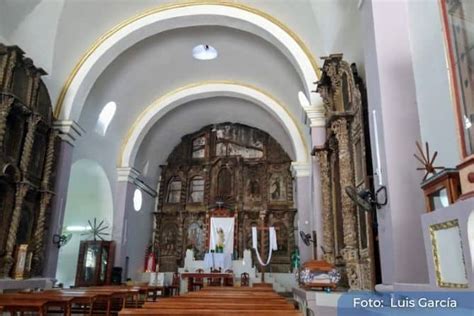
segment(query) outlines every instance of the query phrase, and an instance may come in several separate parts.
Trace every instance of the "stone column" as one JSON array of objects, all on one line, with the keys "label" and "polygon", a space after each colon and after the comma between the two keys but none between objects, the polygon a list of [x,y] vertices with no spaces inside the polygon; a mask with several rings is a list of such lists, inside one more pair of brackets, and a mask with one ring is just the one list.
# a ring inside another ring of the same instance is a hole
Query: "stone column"
[{"label": "stone column", "polygon": [[[327,189],[322,184],[322,174],[319,163],[313,156],[311,166],[312,164],[312,212],[311,217],[312,219],[311,226],[316,232],[316,252],[314,255],[315,258],[320,260],[324,258],[323,252],[320,247],[325,244],[324,237],[323,215],[324,211],[323,204],[323,197],[322,190]],[[319,94],[315,93],[312,96],[313,104],[303,107],[310,122],[311,134],[311,145],[312,149],[324,147],[326,140],[326,121],[324,103]]]},{"label": "stone column", "polygon": [[62,234],[62,228],[66,201],[68,189],[70,173],[73,159],[73,152],[75,141],[83,134],[83,130],[75,121],[55,121],[54,128],[61,140],[58,145],[57,152],[58,160],[55,165],[56,170],[56,174],[54,186],[54,196],[51,202],[50,228],[47,236],[45,236],[45,259],[44,263],[43,276],[54,278],[56,273],[59,250],[57,246],[53,244],[53,234]]},{"label": "stone column", "polygon": [[339,175],[341,204],[343,232],[344,243],[345,247],[342,251],[342,255],[345,261],[349,284],[352,290],[356,290],[360,288],[360,274],[358,262],[357,234],[356,227],[355,207],[354,203],[351,199],[345,192],[345,188],[349,186],[354,186],[354,175],[352,166],[351,151],[349,140],[348,122],[346,118],[339,118],[331,123],[331,128],[335,135],[338,143]]},{"label": "stone column", "polygon": [[311,167],[310,163],[293,162],[291,166],[294,179],[295,179],[296,197],[297,216],[298,220],[296,236],[300,253],[301,262],[303,263],[309,260],[313,259],[313,247],[304,244],[299,236],[299,231],[303,231],[306,233],[311,233],[313,229],[311,225],[312,221],[312,203],[311,195],[312,197],[311,176]]},{"label": "stone column", "polygon": [[136,186],[132,183],[139,177],[139,171],[130,167],[121,167],[117,169],[117,179],[114,206],[114,216],[113,221],[112,240],[116,241],[115,258],[114,266],[118,266],[123,267],[125,273],[126,248],[128,235],[127,228],[127,207],[129,199],[133,196],[133,191]]},{"label": "stone column", "polygon": [[[421,174],[415,170],[419,163],[412,157],[415,150],[415,142],[421,138],[417,104],[409,26],[407,0],[389,1],[381,1],[365,0],[361,6],[365,60],[364,64],[367,84],[371,132],[372,161],[374,162],[374,170],[381,169],[375,180],[376,190],[381,184],[387,187],[388,204],[377,211],[379,234],[379,244],[383,284],[392,286],[394,282],[408,283],[428,283],[428,275],[426,258],[420,254],[425,252],[420,215],[424,213],[424,199],[420,188]],[[377,166],[376,151],[378,145],[381,165]],[[373,109],[377,120],[378,130],[374,130]],[[375,143],[375,133],[378,134],[379,144]]]}]

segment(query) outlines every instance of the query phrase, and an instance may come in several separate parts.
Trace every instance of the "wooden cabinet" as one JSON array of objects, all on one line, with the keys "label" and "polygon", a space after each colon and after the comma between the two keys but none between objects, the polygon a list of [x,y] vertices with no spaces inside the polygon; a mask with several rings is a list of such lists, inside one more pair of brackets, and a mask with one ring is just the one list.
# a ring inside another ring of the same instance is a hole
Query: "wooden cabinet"
[{"label": "wooden cabinet", "polygon": [[75,285],[76,287],[87,286],[105,285],[111,283],[111,275],[113,264],[115,248],[115,245],[113,241],[81,241],[78,260]]},{"label": "wooden cabinet", "polygon": [[459,197],[461,192],[459,178],[459,174],[457,170],[450,169],[446,169],[430,178],[422,183],[421,186],[424,192],[426,208],[427,212],[431,212],[448,206],[454,203]]}]

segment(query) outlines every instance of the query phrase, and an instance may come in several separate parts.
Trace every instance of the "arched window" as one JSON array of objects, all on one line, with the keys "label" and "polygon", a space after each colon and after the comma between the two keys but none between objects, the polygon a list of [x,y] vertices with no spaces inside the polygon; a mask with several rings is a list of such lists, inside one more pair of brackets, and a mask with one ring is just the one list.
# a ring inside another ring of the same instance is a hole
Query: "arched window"
[{"label": "arched window", "polygon": [[178,178],[172,178],[169,183],[168,188],[167,202],[170,203],[178,203],[180,202],[181,192],[181,180]]},{"label": "arched window", "polygon": [[96,127],[96,132],[104,137],[109,126],[115,114],[116,110],[116,103],[114,102],[108,102],[104,107],[100,113],[99,116]]},{"label": "arched window", "polygon": [[204,198],[204,181],[203,177],[199,176],[194,176],[196,177],[193,177],[190,183],[189,194],[189,202],[193,203],[198,202],[203,202]]}]

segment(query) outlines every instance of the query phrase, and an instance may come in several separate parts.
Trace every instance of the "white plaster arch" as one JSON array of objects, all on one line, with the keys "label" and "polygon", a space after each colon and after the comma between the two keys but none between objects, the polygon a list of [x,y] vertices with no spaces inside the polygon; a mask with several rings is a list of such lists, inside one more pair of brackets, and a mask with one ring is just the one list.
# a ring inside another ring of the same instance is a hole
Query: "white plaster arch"
[{"label": "white plaster arch", "polygon": [[171,92],[158,99],[145,109],[134,122],[123,141],[118,160],[119,169],[130,168],[134,167],[135,159],[140,145],[152,126],[168,113],[174,109],[188,102],[196,100],[219,96],[225,96],[238,98],[246,100],[261,107],[275,117],[282,125],[285,129],[292,143],[296,158],[296,162],[307,165],[309,161],[309,152],[307,143],[295,120],[282,104],[265,92],[254,87],[240,83],[230,82],[206,82],[186,86]]},{"label": "white plaster arch", "polygon": [[98,39],[86,53],[73,70],[61,91],[55,109],[56,119],[78,121],[87,96],[94,83],[107,66],[124,51],[145,38],[178,27],[187,27],[207,25],[218,25],[237,29],[249,32],[270,42],[288,58],[299,74],[311,102],[316,102],[316,94],[310,93],[311,88],[318,79],[318,65],[300,38],[282,23],[271,16],[256,9],[241,4],[230,2],[202,1],[162,6],[145,12],[121,23]]}]

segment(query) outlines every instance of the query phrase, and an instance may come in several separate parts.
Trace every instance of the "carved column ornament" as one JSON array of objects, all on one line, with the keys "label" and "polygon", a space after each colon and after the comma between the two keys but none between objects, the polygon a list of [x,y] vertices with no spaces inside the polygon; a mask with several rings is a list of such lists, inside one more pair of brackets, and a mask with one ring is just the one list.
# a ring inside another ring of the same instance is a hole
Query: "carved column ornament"
[{"label": "carved column ornament", "polygon": [[17,234],[18,226],[20,222],[22,208],[23,208],[24,201],[29,189],[29,184],[24,183],[17,184],[15,200],[15,207],[12,215],[10,228],[8,233],[6,247],[5,251],[5,255],[3,259],[1,273],[3,277],[8,276],[13,264],[13,253],[15,249]]},{"label": "carved column ornament", "polygon": [[6,133],[7,123],[7,119],[11,109],[14,102],[14,98],[13,97],[1,96],[0,99],[0,149],[3,149],[5,135]]},{"label": "carved column ornament", "polygon": [[42,265],[44,257],[44,237],[46,217],[46,213],[52,199],[53,195],[51,192],[43,192],[41,197],[40,206],[36,227],[36,230],[34,231],[32,244],[33,246],[33,254],[32,275],[37,276],[41,275],[43,265]]},{"label": "carved column ornament", "polygon": [[35,138],[35,134],[38,123],[41,121],[41,116],[33,114],[28,119],[28,126],[24,144],[23,149],[20,165],[21,170],[24,172],[28,170],[29,164],[31,160],[32,151]]},{"label": "carved column ornament", "polygon": [[334,222],[332,209],[331,194],[330,168],[328,158],[328,150],[325,148],[316,149],[315,155],[316,154],[318,160],[320,171],[322,195],[322,202],[323,210],[322,208],[323,230],[323,258],[331,264],[335,264],[334,245],[334,229],[333,222]]}]

